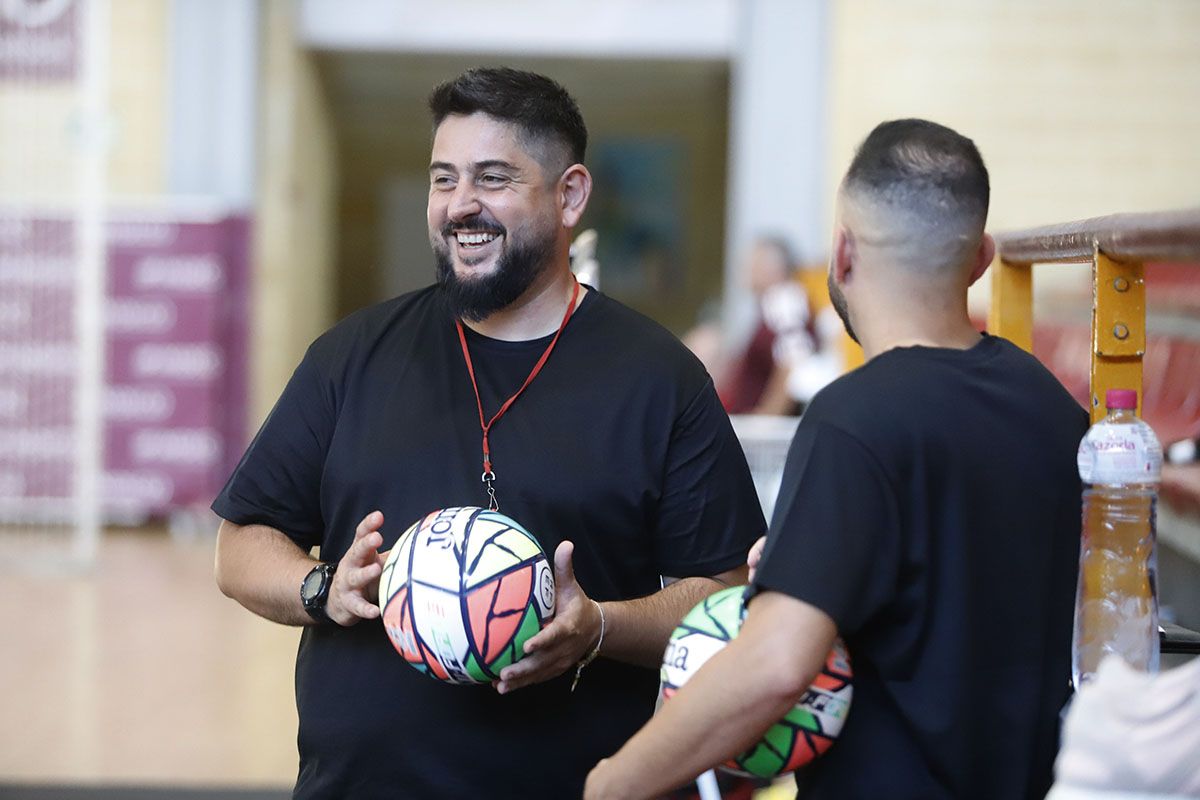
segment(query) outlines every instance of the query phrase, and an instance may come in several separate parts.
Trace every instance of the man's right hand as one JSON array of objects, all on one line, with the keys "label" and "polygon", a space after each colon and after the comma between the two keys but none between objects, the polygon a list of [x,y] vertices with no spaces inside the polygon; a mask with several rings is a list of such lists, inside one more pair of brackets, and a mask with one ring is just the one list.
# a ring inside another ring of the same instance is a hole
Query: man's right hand
[{"label": "man's right hand", "polygon": [[383,543],[383,536],[379,533],[384,521],[383,513],[374,510],[364,518],[356,528],[354,541],[338,564],[326,605],[326,613],[330,619],[342,626],[351,626],[363,619],[374,619],[379,617],[381,612],[378,606],[378,583],[387,554],[377,552]]},{"label": "man's right hand", "polygon": [[747,564],[749,568],[748,581],[752,583],[756,574],[757,568],[762,556],[766,541],[766,536],[764,535],[757,540],[748,553]]}]

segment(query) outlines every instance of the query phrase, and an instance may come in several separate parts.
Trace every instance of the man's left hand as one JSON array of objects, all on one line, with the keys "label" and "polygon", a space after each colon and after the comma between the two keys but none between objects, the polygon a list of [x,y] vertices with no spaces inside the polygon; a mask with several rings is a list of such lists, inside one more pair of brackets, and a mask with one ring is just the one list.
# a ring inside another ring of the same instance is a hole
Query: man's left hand
[{"label": "man's left hand", "polygon": [[556,592],[556,614],[553,620],[524,644],[524,655],[519,661],[503,669],[495,688],[502,694],[557,677],[578,664],[598,644],[601,628],[601,615],[598,606],[584,592],[576,580],[573,569],[573,543],[564,540],[557,548],[554,555],[554,565]]}]

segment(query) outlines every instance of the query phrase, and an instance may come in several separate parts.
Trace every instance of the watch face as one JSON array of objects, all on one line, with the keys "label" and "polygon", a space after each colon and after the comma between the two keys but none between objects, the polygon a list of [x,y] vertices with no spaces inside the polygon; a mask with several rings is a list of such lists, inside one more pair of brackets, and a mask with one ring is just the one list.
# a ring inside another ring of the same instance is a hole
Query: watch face
[{"label": "watch face", "polygon": [[302,599],[311,600],[316,598],[320,592],[325,577],[324,572],[318,568],[310,572],[305,578],[302,584],[301,591]]}]

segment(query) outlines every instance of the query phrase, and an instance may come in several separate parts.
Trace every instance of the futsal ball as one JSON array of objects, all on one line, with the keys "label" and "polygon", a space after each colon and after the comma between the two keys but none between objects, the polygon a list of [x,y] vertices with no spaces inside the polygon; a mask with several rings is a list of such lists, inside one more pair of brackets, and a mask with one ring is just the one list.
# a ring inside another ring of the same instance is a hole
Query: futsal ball
[{"label": "futsal ball", "polygon": [[[851,666],[845,646],[839,638],[829,653],[822,671],[789,712],[769,729],[758,742],[745,752],[720,766],[724,770],[741,775],[767,778],[797,769],[813,760],[831,746],[842,729],[852,699]],[[745,614],[744,603],[745,586],[729,587],[709,596],[691,610],[673,632],[665,652],[660,674],[662,699],[667,700],[718,651],[738,634]]]},{"label": "futsal ball", "polygon": [[552,569],[537,539],[514,520],[496,511],[472,507],[452,507],[431,512],[411,526],[392,549],[382,571],[379,590],[384,626],[392,644],[410,665],[436,679],[453,684],[489,683],[499,678],[500,670],[521,658],[525,641],[535,635],[555,614],[555,588]]}]

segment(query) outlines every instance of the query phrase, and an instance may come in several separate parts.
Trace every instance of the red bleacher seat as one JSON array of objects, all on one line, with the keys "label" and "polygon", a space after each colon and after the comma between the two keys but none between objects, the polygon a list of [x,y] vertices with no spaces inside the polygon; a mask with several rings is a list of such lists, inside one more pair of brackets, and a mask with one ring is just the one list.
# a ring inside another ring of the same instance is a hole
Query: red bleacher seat
[{"label": "red bleacher seat", "polygon": [[1160,491],[1160,499],[1178,513],[1200,518],[1200,464],[1189,465],[1170,465],[1164,466]]},{"label": "red bleacher seat", "polygon": [[[1200,435],[1200,341],[1171,336],[1150,335],[1143,363],[1143,398],[1142,416],[1153,428],[1164,445],[1181,439]],[[1034,332],[1034,352],[1055,374],[1076,399],[1087,408],[1089,402],[1090,332],[1086,326],[1036,324]],[[1179,513],[1200,516],[1200,464],[1164,467],[1161,499]]]}]

